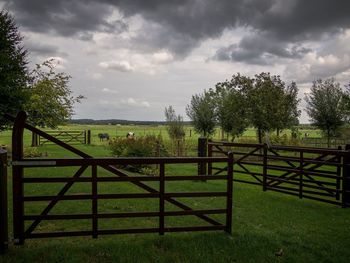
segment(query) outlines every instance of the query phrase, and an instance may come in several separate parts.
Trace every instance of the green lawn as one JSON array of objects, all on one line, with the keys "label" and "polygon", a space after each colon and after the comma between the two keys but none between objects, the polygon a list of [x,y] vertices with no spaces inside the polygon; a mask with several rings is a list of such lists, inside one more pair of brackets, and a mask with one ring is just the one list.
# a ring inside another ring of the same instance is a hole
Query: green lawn
[{"label": "green lawn", "polygon": [[[350,257],[350,210],[335,206],[285,195],[268,191],[263,193],[261,187],[235,183],[233,194],[234,201],[233,214],[233,235],[229,236],[223,232],[167,233],[163,237],[156,234],[140,234],[101,236],[97,239],[76,237],[66,238],[27,240],[24,246],[11,246],[7,254],[0,257],[0,262],[348,262]],[[99,212],[157,211],[158,205],[157,200],[145,199],[99,201]],[[166,191],[225,191],[225,181],[189,181],[187,182],[167,182]],[[136,219],[99,219],[99,225],[102,229],[134,227],[157,227],[157,218],[138,218]],[[91,230],[91,220],[69,220],[65,221],[44,221],[36,231]],[[91,201],[60,201],[51,213],[58,214],[91,212]],[[26,170],[25,177],[37,176],[71,176],[78,168],[32,168]],[[181,198],[180,200],[192,207],[199,209],[212,208],[223,208],[226,204],[224,198],[201,198],[191,199]],[[144,192],[138,188],[128,183],[100,183],[98,193],[113,193]],[[25,195],[56,194],[64,184],[49,184],[28,184],[25,188]],[[175,226],[206,225],[194,216],[166,218],[166,226]],[[196,165],[166,165],[166,175],[196,175]],[[78,148],[94,156],[111,156],[106,144],[88,146],[81,144]],[[47,157],[69,157],[74,156],[55,146],[38,147]],[[91,193],[91,185],[87,183],[77,183],[71,188],[69,193]],[[27,214],[39,213],[48,202],[39,202],[26,205],[25,210]],[[101,169],[98,169],[98,176],[114,176]],[[12,210],[11,202],[11,183],[9,183],[10,214]],[[224,217],[217,214],[216,219],[224,222]],[[158,183],[147,183],[157,189]],[[176,207],[167,205],[166,210],[172,210]],[[90,176],[90,169],[82,176]],[[11,171],[9,171],[9,182],[11,182]],[[1,136],[0,144],[5,142]],[[30,135],[26,135],[27,143]]]}]

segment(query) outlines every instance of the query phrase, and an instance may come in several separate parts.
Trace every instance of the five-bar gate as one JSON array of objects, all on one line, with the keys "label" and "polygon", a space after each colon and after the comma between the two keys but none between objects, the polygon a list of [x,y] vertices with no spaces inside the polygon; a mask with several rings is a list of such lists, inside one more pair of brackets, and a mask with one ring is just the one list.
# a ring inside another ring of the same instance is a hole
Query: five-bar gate
[{"label": "five-bar gate", "polygon": [[[23,244],[26,238],[36,238],[71,236],[84,236],[89,235],[96,239],[99,235],[112,234],[135,233],[143,233],[158,232],[161,236],[166,232],[193,231],[223,230],[231,234],[232,220],[232,195],[233,169],[228,169],[226,175],[209,176],[205,175],[199,176],[174,176],[166,175],[166,166],[173,164],[226,162],[228,167],[232,167],[233,156],[210,158],[191,157],[183,158],[95,158],[26,123],[26,116],[25,112],[20,112],[16,118],[8,117],[14,121],[12,140],[12,150],[14,237],[16,244]],[[23,132],[25,128],[77,155],[80,158],[71,158],[29,159],[23,157]],[[99,201],[114,199],[158,199],[158,211],[142,211],[107,213],[99,211]],[[206,191],[202,192],[175,192],[167,190],[167,182],[174,181],[191,181],[194,180],[226,180],[225,189],[217,192]],[[158,226],[151,228],[99,229],[99,219],[136,218],[140,217],[158,217]],[[39,226],[41,222],[50,220],[91,220],[91,229],[71,231],[42,231]],[[90,212],[86,213],[60,214],[55,213],[55,207],[59,202],[68,200],[91,200]],[[194,209],[184,202],[179,201],[178,198],[198,198],[219,197],[224,198],[225,208]],[[113,193],[100,193],[98,189],[101,182],[128,182],[141,189],[142,193],[121,193],[117,191]],[[120,169],[119,166],[134,165],[140,164],[157,164],[159,168],[159,174],[155,176],[147,176],[131,175]],[[45,189],[50,189],[49,184],[64,183],[63,187],[55,194],[35,195],[26,195],[24,190],[28,184],[45,184],[49,186]],[[182,216],[193,215],[202,221],[203,225],[167,227],[165,217]],[[53,167],[52,173],[60,167],[76,168],[73,176],[56,176],[50,175],[50,169],[44,169],[48,172],[47,176],[35,176],[33,171],[43,167]],[[25,207],[37,202],[49,202],[38,214],[27,213]],[[77,193],[71,194],[70,189],[77,183],[90,184],[90,192]],[[212,217],[213,214],[224,214],[224,222],[220,222]],[[166,202],[178,208],[174,210],[166,210]],[[31,176],[27,177],[24,172],[27,168],[31,170]],[[146,183],[148,182],[158,182],[158,188]]]}]

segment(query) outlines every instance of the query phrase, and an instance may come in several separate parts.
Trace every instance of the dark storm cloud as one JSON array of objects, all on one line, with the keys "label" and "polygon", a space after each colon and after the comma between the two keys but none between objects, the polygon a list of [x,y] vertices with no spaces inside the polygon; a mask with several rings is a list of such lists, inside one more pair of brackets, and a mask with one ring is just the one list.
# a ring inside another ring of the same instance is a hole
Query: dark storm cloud
[{"label": "dark storm cloud", "polygon": [[58,47],[53,45],[44,44],[30,41],[26,41],[25,44],[26,47],[29,52],[36,55],[47,56],[60,56],[64,57],[68,56],[68,54],[60,51]]},{"label": "dark storm cloud", "polygon": [[102,4],[97,1],[88,1],[80,0],[76,1],[62,0],[49,1],[41,0],[14,0],[12,1],[5,1],[5,8],[14,13],[17,22],[22,26],[30,31],[43,33],[52,32],[62,36],[69,36],[76,35],[83,40],[91,38],[91,32],[97,31],[108,32],[120,32],[126,30],[127,26],[124,22],[119,20],[111,22],[107,22],[106,19],[113,11],[110,5]]},{"label": "dark storm cloud", "polygon": [[[234,28],[238,26],[245,27],[254,35],[242,39],[240,43],[232,45],[234,43],[223,43],[223,49],[218,50],[216,57],[220,59],[226,59],[256,63],[264,63],[265,58],[270,56],[296,58],[302,56],[305,50],[300,45],[301,41],[318,39],[323,33],[336,34],[340,29],[350,27],[350,0],[344,0],[331,1],[327,0],[239,0],[235,1],[229,0],[214,1],[210,0],[171,0],[167,1],[159,0],[130,0],[120,1],[104,0],[100,1],[86,0],[78,0],[74,1],[62,0],[49,1],[41,0],[30,1],[26,0],[7,1],[6,7],[14,12],[18,21],[30,30],[40,32],[52,31],[64,36],[76,35],[83,39],[91,37],[91,32],[97,31],[112,32],[120,32],[127,29],[127,25],[121,20],[110,22],[106,20],[115,6],[126,18],[138,14],[151,24],[159,25],[157,31],[152,31],[152,26],[144,26],[144,32],[135,38],[134,45],[147,46],[151,49],[167,48],[177,56],[185,56],[205,39],[219,37],[225,29]],[[261,44],[253,43],[254,38],[264,38],[265,43]]]},{"label": "dark storm cloud", "polygon": [[218,50],[213,58],[217,60],[228,61],[232,61],[245,62],[249,64],[255,64],[262,65],[269,64],[273,63],[276,59],[281,58],[288,58],[295,59],[302,58],[310,49],[303,47],[298,44],[289,44],[286,42],[282,42],[274,37],[268,35],[256,34],[252,34],[245,37],[237,44],[233,44],[226,47],[223,47]]}]

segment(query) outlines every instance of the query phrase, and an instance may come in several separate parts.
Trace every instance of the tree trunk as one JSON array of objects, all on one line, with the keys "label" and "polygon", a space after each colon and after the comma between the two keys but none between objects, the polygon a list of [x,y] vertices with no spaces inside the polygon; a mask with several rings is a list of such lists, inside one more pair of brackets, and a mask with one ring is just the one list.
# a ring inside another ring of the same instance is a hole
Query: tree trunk
[{"label": "tree trunk", "polygon": [[330,148],[330,131],[328,128],[327,133],[327,148]]},{"label": "tree trunk", "polygon": [[258,136],[259,144],[262,144],[262,132],[260,128],[258,128]]},{"label": "tree trunk", "polygon": [[277,137],[279,137],[280,133],[280,129],[277,128],[276,131]]},{"label": "tree trunk", "polygon": [[31,147],[37,147],[38,146],[38,142],[37,138],[38,138],[37,134],[34,132],[32,132],[32,140]]}]

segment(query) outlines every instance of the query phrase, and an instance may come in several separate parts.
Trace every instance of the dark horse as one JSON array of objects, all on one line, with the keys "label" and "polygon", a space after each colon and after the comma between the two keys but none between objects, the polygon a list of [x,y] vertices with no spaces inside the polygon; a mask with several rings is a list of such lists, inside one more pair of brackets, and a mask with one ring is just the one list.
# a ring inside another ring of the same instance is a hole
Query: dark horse
[{"label": "dark horse", "polygon": [[102,141],[105,140],[103,139],[109,140],[109,134],[107,133],[99,133],[98,136],[101,142]]}]

